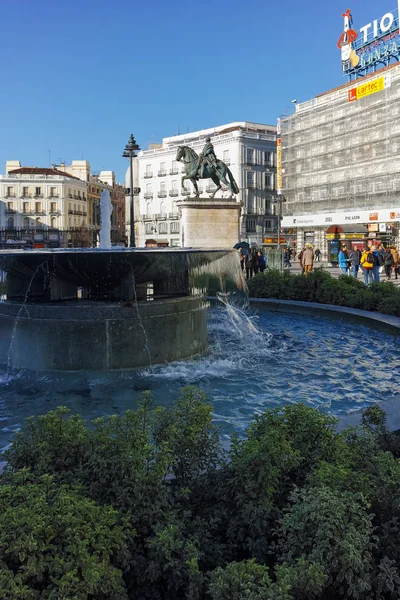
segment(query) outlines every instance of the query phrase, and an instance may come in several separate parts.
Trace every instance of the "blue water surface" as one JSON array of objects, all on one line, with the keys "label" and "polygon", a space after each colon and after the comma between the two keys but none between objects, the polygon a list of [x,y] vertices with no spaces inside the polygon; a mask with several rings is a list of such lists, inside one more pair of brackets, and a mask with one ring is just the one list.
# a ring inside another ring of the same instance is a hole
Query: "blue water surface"
[{"label": "blue water surface", "polygon": [[300,401],[334,415],[346,414],[391,397],[399,392],[400,338],[341,320],[269,312],[261,309],[240,311],[221,305],[209,309],[209,354],[199,358],[135,370],[118,372],[30,373],[23,371],[14,374],[0,373],[0,449],[6,447],[15,432],[21,427],[28,416],[42,414],[60,405],[66,406],[89,420],[100,416],[123,412],[136,406],[144,390],[151,390],[156,404],[169,405],[179,394],[184,385],[196,385],[203,388],[214,408],[214,418],[226,435],[245,428],[255,413],[260,413],[267,408]]}]

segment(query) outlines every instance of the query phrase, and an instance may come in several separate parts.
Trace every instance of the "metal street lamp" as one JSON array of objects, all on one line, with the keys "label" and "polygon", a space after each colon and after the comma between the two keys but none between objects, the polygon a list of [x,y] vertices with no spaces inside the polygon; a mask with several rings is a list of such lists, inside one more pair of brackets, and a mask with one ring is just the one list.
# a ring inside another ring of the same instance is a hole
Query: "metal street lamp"
[{"label": "metal street lamp", "polygon": [[137,156],[136,151],[141,150],[136,141],[132,133],[126,145],[122,156],[130,159],[130,240],[129,247],[135,247],[134,215],[134,199],[133,176],[133,158]]}]

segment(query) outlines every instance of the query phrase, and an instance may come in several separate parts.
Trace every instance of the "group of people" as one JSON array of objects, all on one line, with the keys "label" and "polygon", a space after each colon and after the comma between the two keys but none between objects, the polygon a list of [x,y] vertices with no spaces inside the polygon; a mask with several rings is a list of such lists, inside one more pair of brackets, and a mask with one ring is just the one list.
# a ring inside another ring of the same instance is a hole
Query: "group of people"
[{"label": "group of people", "polygon": [[263,273],[267,266],[266,257],[261,251],[253,249],[246,252],[241,249],[239,250],[240,260],[242,270],[246,272],[246,279],[248,279],[259,273]]},{"label": "group of people", "polygon": [[390,280],[392,272],[397,280],[399,272],[399,254],[396,246],[384,248],[383,244],[369,246],[360,250],[356,245],[349,251],[345,245],[340,249],[338,256],[338,262],[342,273],[352,275],[357,278],[360,269],[362,270],[365,285],[368,285],[374,281],[379,282],[381,273],[385,274],[386,280]]}]

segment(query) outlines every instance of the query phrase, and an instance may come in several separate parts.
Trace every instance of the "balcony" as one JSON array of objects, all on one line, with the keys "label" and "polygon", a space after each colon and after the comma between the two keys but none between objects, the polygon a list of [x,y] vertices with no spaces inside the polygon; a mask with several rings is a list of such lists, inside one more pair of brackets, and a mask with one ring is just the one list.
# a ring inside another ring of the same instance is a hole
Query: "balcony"
[{"label": "balcony", "polygon": [[69,193],[68,196],[68,198],[73,198],[72,194]]},{"label": "balcony", "polygon": [[16,194],[13,194],[9,193],[11,194],[7,194],[6,193],[5,198],[16,198]]},{"label": "balcony", "polygon": [[169,170],[169,174],[172,175],[177,175],[179,172],[178,168],[173,168]]},{"label": "balcony", "polygon": [[50,210],[49,213],[50,215],[55,216],[60,216],[61,214],[62,213],[58,210]]},{"label": "balcony", "polygon": [[148,192],[144,194],[144,199],[151,199],[153,198],[153,194],[152,192]]},{"label": "balcony", "polygon": [[169,191],[169,196],[172,197],[177,197],[179,194],[178,190],[174,189]]},{"label": "balcony", "polygon": [[257,189],[257,185],[253,182],[247,182],[246,184],[246,188],[251,190],[255,190]]},{"label": "balcony", "polygon": [[166,198],[167,196],[167,192],[165,191],[159,191],[158,193],[158,197],[161,198]]},{"label": "balcony", "polygon": [[34,194],[34,198],[42,198],[45,196],[41,193],[39,194]]},{"label": "balcony", "polygon": [[167,219],[167,214],[165,213],[154,214],[154,218],[156,221],[165,220]]},{"label": "balcony", "polygon": [[73,210],[69,209],[68,212],[69,215],[72,215],[73,214]]},{"label": "balcony", "polygon": [[32,197],[32,194],[26,193],[27,194],[23,193],[21,196],[21,199],[27,199]]},{"label": "balcony", "polygon": [[42,210],[38,211],[36,211],[35,209],[34,214],[41,216],[45,216],[46,214],[46,212]]},{"label": "balcony", "polygon": [[257,166],[257,164],[255,160],[253,159],[247,159],[246,162],[247,165],[250,166]]},{"label": "balcony", "polygon": [[154,216],[150,215],[144,214],[146,215],[141,215],[141,217],[140,217],[142,221],[152,221]]},{"label": "balcony", "polygon": [[16,210],[14,209],[6,208],[5,213],[8,214],[15,214]]},{"label": "balcony", "polygon": [[168,214],[168,218],[171,219],[179,219],[179,213],[177,212],[172,212]]},{"label": "balcony", "polygon": [[146,179],[151,178],[153,177],[153,173],[151,172],[145,172],[144,174],[144,178]]},{"label": "balcony", "polygon": [[165,170],[159,170],[158,172],[158,176],[160,177],[165,176],[167,175],[167,171]]},{"label": "balcony", "polygon": [[48,197],[50,199],[58,199],[59,197],[59,195],[57,194],[49,194]]},{"label": "balcony", "polygon": [[33,211],[28,209],[29,210],[22,210],[21,214],[26,216],[28,215],[30,216],[34,214],[34,212]]}]

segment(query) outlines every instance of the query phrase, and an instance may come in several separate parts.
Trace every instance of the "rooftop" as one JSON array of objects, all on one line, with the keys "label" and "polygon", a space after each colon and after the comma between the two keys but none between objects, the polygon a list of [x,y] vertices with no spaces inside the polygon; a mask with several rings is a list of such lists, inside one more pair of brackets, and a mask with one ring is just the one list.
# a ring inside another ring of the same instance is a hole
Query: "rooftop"
[{"label": "rooftop", "polygon": [[51,168],[26,167],[21,167],[10,171],[9,170],[8,175],[28,174],[41,175],[53,175],[67,177],[79,180],[79,178],[73,176],[66,172]]}]

